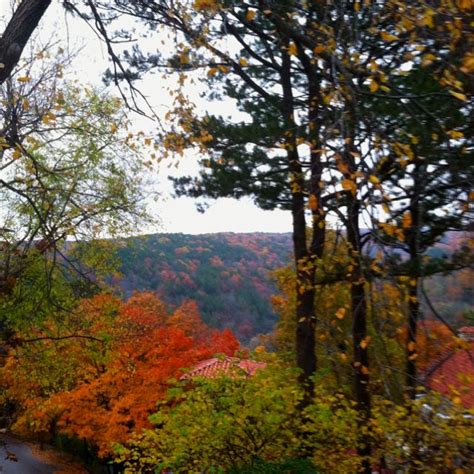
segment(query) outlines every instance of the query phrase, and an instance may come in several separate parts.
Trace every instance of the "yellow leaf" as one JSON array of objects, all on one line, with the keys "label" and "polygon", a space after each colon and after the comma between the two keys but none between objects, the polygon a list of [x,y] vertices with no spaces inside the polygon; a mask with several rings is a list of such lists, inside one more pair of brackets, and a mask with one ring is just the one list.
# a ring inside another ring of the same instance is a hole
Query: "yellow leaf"
[{"label": "yellow leaf", "polygon": [[218,69],[213,67],[208,70],[207,75],[211,77],[215,75],[218,71]]},{"label": "yellow leaf", "polygon": [[395,234],[397,239],[402,242],[405,240],[405,236],[402,230],[397,228]]},{"label": "yellow leaf", "polygon": [[423,55],[421,64],[424,68],[425,67],[433,63],[437,58],[436,56],[430,53]]},{"label": "yellow leaf", "polygon": [[460,67],[461,71],[467,74],[474,72],[474,54],[470,53],[468,53],[464,56],[463,60],[463,64],[461,68]]},{"label": "yellow leaf", "polygon": [[30,106],[28,99],[24,98],[22,102],[22,106],[24,110],[29,110]]},{"label": "yellow leaf", "polygon": [[378,89],[379,88],[379,84],[377,82],[374,78],[371,78],[371,80],[369,84],[369,88],[371,92],[375,93]]},{"label": "yellow leaf", "polygon": [[19,82],[25,83],[30,81],[30,77],[26,76],[20,76],[22,77],[18,77],[17,80]]},{"label": "yellow leaf", "polygon": [[48,113],[42,117],[42,122],[47,125],[55,121],[56,117],[52,112],[50,112]]},{"label": "yellow leaf", "polygon": [[369,370],[366,366],[362,366],[361,369],[360,368],[362,374],[367,375],[369,374]]},{"label": "yellow leaf", "polygon": [[410,352],[414,352],[416,348],[416,343],[412,341],[410,341],[407,346],[408,347],[408,351]]},{"label": "yellow leaf", "polygon": [[461,10],[469,10],[473,9],[474,5],[474,2],[471,0],[457,0],[457,2],[456,2],[458,6]]},{"label": "yellow leaf", "polygon": [[246,66],[248,65],[248,61],[244,58],[240,58],[239,60],[239,64],[242,66]]},{"label": "yellow leaf", "polygon": [[356,193],[357,187],[355,182],[349,179],[345,179],[343,180],[342,180],[341,184],[344,190],[349,191],[350,191],[354,194]]},{"label": "yellow leaf", "polygon": [[374,262],[372,262],[370,266],[370,269],[375,272],[377,273],[381,271],[380,267]]},{"label": "yellow leaf", "polygon": [[453,130],[449,131],[446,133],[453,139],[463,138],[464,136],[465,135],[461,132]]},{"label": "yellow leaf", "polygon": [[369,178],[369,182],[373,184],[379,184],[380,182],[377,176],[373,175],[370,175]]},{"label": "yellow leaf", "polygon": [[434,23],[433,18],[435,14],[435,11],[431,9],[427,9],[425,13],[425,15],[422,20],[422,25],[425,26],[429,26],[427,27],[432,28],[435,26]]},{"label": "yellow leaf", "polygon": [[384,31],[380,32],[380,34],[383,41],[391,42],[393,41],[397,41],[399,38],[396,36]]},{"label": "yellow leaf", "polygon": [[347,355],[344,353],[339,353],[339,356],[342,361],[346,361],[347,359]]},{"label": "yellow leaf", "polygon": [[346,308],[339,308],[336,313],[336,317],[341,320],[344,319],[344,318],[346,314]]},{"label": "yellow leaf", "polygon": [[334,95],[334,93],[332,92],[327,93],[329,94],[324,94],[323,97],[323,102],[325,105],[329,105]]},{"label": "yellow leaf", "polygon": [[319,54],[325,51],[326,50],[326,46],[324,45],[317,45],[313,50],[314,54]]},{"label": "yellow leaf", "polygon": [[298,49],[295,43],[292,42],[288,47],[288,53],[292,56],[296,56],[298,51]]},{"label": "yellow leaf", "polygon": [[463,101],[467,101],[467,96],[461,93],[450,90],[449,93],[458,99]]},{"label": "yellow leaf", "polygon": [[252,10],[248,10],[246,14],[246,20],[250,22],[254,19],[256,15],[256,11]]},{"label": "yellow leaf", "polygon": [[412,217],[410,212],[408,211],[404,213],[402,219],[402,227],[405,229],[409,228],[412,224]]},{"label": "yellow leaf", "polygon": [[216,0],[195,0],[194,3],[194,7],[198,10],[213,10],[217,8]]},{"label": "yellow leaf", "polygon": [[308,202],[308,207],[312,210],[314,211],[317,210],[318,205],[318,201],[317,197],[313,194],[312,193],[309,197]]}]

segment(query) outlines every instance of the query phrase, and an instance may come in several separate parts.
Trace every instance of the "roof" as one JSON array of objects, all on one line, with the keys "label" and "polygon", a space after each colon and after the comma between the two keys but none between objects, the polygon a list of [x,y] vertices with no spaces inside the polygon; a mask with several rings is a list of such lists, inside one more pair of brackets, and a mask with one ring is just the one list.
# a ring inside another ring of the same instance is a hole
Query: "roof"
[{"label": "roof", "polygon": [[464,326],[466,327],[462,327],[458,330],[458,334],[462,339],[470,341],[474,340],[474,326]]},{"label": "roof", "polygon": [[188,372],[181,377],[182,380],[196,377],[215,378],[224,375],[234,374],[239,372],[243,375],[248,376],[253,376],[258,369],[266,367],[266,363],[232,357],[227,356],[223,358],[213,358],[202,361],[197,364]]},{"label": "roof", "polygon": [[[474,340],[466,340],[466,346],[461,349],[452,349],[445,352],[435,361],[431,365],[425,373],[425,383],[431,389],[451,397],[458,397],[463,405],[467,408],[474,408]],[[474,335],[474,328],[468,328],[472,333]]]},{"label": "roof", "polygon": [[459,334],[474,334],[474,326],[467,326],[460,328],[458,331]]}]

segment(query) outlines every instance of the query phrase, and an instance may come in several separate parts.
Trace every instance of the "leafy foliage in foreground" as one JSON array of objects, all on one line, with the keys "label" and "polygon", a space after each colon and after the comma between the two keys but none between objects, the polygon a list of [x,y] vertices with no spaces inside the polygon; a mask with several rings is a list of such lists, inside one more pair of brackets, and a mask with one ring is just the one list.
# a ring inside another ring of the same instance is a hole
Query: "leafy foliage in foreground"
[{"label": "leafy foliage in foreground", "polygon": [[[296,415],[304,393],[297,384],[295,370],[282,367],[271,355],[266,357],[272,367],[258,371],[256,376],[251,378],[226,377],[210,380],[196,380],[192,391],[180,386],[169,391],[168,399],[159,404],[158,411],[150,418],[156,428],[146,430],[125,446],[117,446],[117,461],[125,464],[127,473],[149,473],[169,469],[175,472],[197,473],[202,472],[325,472],[338,473],[357,472],[363,461],[356,453],[357,444],[356,427],[360,420],[354,402],[339,393],[330,393],[325,390],[323,377],[318,380],[316,396],[305,410],[303,418]],[[474,441],[471,419],[465,417],[457,406],[448,404],[437,396],[431,395],[403,406],[379,399],[375,400],[372,418],[364,430],[376,448],[369,461],[375,466],[382,462],[394,469],[411,469],[415,472],[442,472],[447,467],[467,468],[474,460],[472,452]],[[308,456],[305,467],[296,460],[304,453]],[[308,470],[298,471],[291,464]]]}]

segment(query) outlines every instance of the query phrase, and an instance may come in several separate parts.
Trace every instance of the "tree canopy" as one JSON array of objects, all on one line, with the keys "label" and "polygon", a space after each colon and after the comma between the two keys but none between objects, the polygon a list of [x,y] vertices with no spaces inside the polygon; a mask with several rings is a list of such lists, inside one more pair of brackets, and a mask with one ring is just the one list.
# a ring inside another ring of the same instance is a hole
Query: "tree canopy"
[{"label": "tree canopy", "polygon": [[[204,383],[189,393],[179,387],[154,417],[154,429],[146,419],[180,367],[216,352],[233,353],[238,346],[231,333],[215,333],[200,321],[195,304],[187,303],[169,317],[151,294],[113,305],[120,307],[108,320],[109,303],[97,313],[106,327],[115,360],[107,359],[109,347],[101,354],[99,371],[72,388],[64,367],[50,367],[64,381],[58,398],[39,393],[50,405],[48,427],[57,422],[66,434],[89,438],[102,456],[111,455],[112,441],[124,443],[118,458],[132,469],[230,470],[269,461],[288,444],[287,457],[303,458],[323,470],[334,471],[328,439],[340,440],[339,426],[351,426],[349,444],[337,443],[336,456],[346,456],[340,466],[357,465],[358,471],[369,473],[377,460],[423,471],[431,458],[436,470],[444,462],[455,472],[469,464],[470,436],[465,430],[459,392],[455,387],[450,406],[434,395],[426,410],[417,398],[427,364],[421,353],[428,349],[432,358],[441,356],[420,333],[425,304],[437,319],[446,322],[427,296],[423,282],[430,276],[472,266],[472,243],[468,239],[448,256],[432,251],[448,231],[470,230],[472,203],[472,2],[467,0],[299,1],[229,0],[163,1],[88,0],[84,2],[64,1],[65,9],[89,23],[105,45],[112,64],[104,79],[118,86],[123,102],[98,91],[62,80],[62,60],[45,61],[46,50],[20,61],[21,52],[50,2],[23,0],[0,38],[0,77],[4,105],[0,137],[0,193],[9,206],[3,213],[0,294],[8,329],[18,334],[41,316],[46,323],[43,331],[56,327],[47,318],[62,309],[53,296],[67,296],[76,310],[79,293],[71,275],[87,273],[86,239],[106,247],[100,238],[122,233],[141,219],[138,144],[152,145],[152,161],[182,157],[189,149],[199,154],[199,174],[173,179],[177,195],[201,199],[250,196],[261,209],[287,209],[292,215],[293,269],[278,272],[283,294],[275,299],[282,317],[276,333],[266,338],[292,351],[276,363],[276,380],[287,372],[278,363],[299,369],[279,387],[270,374],[243,384],[238,378]],[[143,114],[149,103],[139,87],[139,80],[152,73],[161,81],[173,81],[172,104],[152,139],[130,133],[122,104]],[[204,99],[235,109],[228,117],[195,107],[189,92],[194,81],[199,82]],[[431,332],[448,341],[451,350],[472,350],[470,339],[451,337],[434,325]],[[212,456],[230,447],[237,462]],[[14,326],[16,310],[32,318]],[[196,447],[188,447],[187,434],[198,437]],[[151,52],[147,42],[128,43],[136,38],[154,40]],[[196,434],[203,425],[208,428],[204,442]],[[289,412],[281,413],[282,399],[289,403]],[[393,420],[384,416],[388,406],[394,410]],[[123,20],[133,20],[133,27],[123,28]],[[101,280],[95,260],[94,279]],[[44,308],[38,301],[57,302]]]}]

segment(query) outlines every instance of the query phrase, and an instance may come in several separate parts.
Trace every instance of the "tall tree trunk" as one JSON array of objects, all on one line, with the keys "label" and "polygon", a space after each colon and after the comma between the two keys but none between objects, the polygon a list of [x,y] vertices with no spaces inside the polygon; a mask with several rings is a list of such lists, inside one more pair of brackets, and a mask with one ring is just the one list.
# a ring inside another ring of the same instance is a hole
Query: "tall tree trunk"
[{"label": "tall tree trunk", "polygon": [[410,279],[408,294],[409,299],[408,306],[408,326],[406,346],[406,389],[408,397],[413,400],[416,398],[417,372],[416,357],[417,359],[417,326],[419,318],[419,304],[418,300],[419,288],[419,278],[415,277]]},{"label": "tall tree trunk", "polygon": [[410,201],[409,209],[411,221],[410,227],[406,231],[409,249],[409,255],[410,259],[409,263],[408,316],[408,325],[406,347],[406,389],[408,397],[413,400],[416,398],[417,374],[417,328],[420,312],[420,307],[418,299],[421,273],[420,244],[419,234],[421,229],[420,196],[420,176],[422,173],[420,169],[422,166],[417,159],[415,162],[413,192]]},{"label": "tall tree trunk", "polygon": [[12,71],[18,62],[25,46],[51,2],[51,0],[23,0],[15,11],[0,39],[0,85],[11,75]]},{"label": "tall tree trunk", "polygon": [[364,459],[363,464],[364,472],[371,473],[371,468],[368,458],[371,453],[371,447],[369,437],[364,433],[371,415],[371,397],[369,384],[370,380],[367,335],[367,302],[365,290],[365,282],[361,265],[361,253],[359,219],[360,205],[355,196],[349,199],[347,235],[351,253],[352,274],[350,291],[353,320],[352,324],[354,383],[356,401],[360,417],[358,424],[359,434],[357,452]]},{"label": "tall tree trunk", "polygon": [[350,262],[352,266],[350,282],[351,307],[352,311],[353,364],[354,376],[354,389],[359,416],[358,425],[358,442],[357,451],[363,460],[363,472],[369,474],[371,470],[369,457],[371,453],[371,443],[366,431],[371,415],[371,402],[367,330],[367,302],[365,286],[364,270],[362,266],[362,259],[361,236],[359,221],[361,209],[361,204],[357,196],[357,190],[355,182],[355,175],[357,168],[355,157],[360,155],[355,146],[355,134],[356,113],[355,106],[349,96],[347,108],[347,128],[344,134],[344,145],[343,159],[347,170],[344,174],[345,179],[354,181],[354,188],[347,191],[347,217],[346,226],[350,257]]},{"label": "tall tree trunk", "polygon": [[297,129],[294,117],[294,101],[291,80],[291,58],[286,52],[289,43],[287,39],[283,41],[283,57],[281,75],[281,81],[283,92],[283,109],[286,125],[286,146],[291,183],[293,234],[293,243],[296,272],[296,349],[297,365],[301,370],[300,382],[304,385],[306,396],[303,405],[309,403],[314,392],[314,387],[311,377],[316,369],[315,334],[315,301],[314,280],[315,270],[309,254],[306,234],[305,199],[304,195],[305,187],[304,172],[301,165],[297,148]]}]

